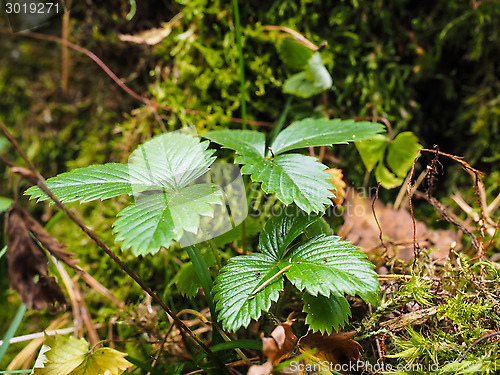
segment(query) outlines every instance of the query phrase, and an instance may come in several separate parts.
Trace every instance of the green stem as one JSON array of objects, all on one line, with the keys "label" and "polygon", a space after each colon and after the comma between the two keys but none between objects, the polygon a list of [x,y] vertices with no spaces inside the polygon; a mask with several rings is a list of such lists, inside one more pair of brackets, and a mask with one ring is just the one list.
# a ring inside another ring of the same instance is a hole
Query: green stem
[{"label": "green stem", "polygon": [[215,306],[212,295],[213,282],[207,266],[199,249],[197,245],[191,245],[186,247],[187,252],[196,272],[207,300],[213,321],[217,321],[216,316]]},{"label": "green stem", "polygon": [[294,97],[290,96],[287,99],[284,110],[283,111],[273,132],[272,138],[270,144],[272,144],[284,125],[286,118],[290,109],[293,98]]},{"label": "green stem", "polygon": [[247,236],[246,223],[244,220],[241,224],[241,239],[242,243],[241,244],[244,254],[247,254]]},{"label": "green stem", "polygon": [[[234,14],[234,19],[236,31],[236,39],[238,51],[239,68],[240,84],[241,108],[242,128],[244,131],[247,127],[246,99],[245,90],[245,83],[244,64],[242,47],[241,38],[241,26],[239,13],[238,0],[233,0]],[[242,231],[241,230],[242,236],[241,238],[242,242],[242,248],[246,253],[246,245],[247,240],[246,231],[246,224],[244,220],[241,225]],[[247,185],[248,181],[248,177],[244,176],[244,184]]]},{"label": "green stem", "polygon": [[236,39],[238,51],[239,63],[240,88],[241,102],[241,107],[242,127],[244,131],[246,128],[246,106],[245,83],[244,65],[243,56],[242,46],[241,39],[241,28],[240,21],[238,4],[238,0],[233,0],[234,14],[234,18],[236,30]]},{"label": "green stem", "polygon": [[7,250],[7,246],[5,246],[1,249],[3,250],[0,250],[0,259],[5,255]]},{"label": "green stem", "polygon": [[[245,81],[244,64],[242,47],[241,38],[241,26],[239,13],[238,0],[233,0],[234,13],[234,17],[236,32],[236,39],[238,51],[240,85],[241,107],[242,128],[244,131],[247,127],[246,99],[245,88]],[[242,223],[242,238],[241,236],[243,250],[246,252],[246,245],[247,240],[246,231],[246,224],[244,220]],[[248,180],[244,175],[244,183],[247,184]]]},{"label": "green stem", "polygon": [[126,17],[126,20],[129,21],[135,16],[137,8],[136,1],[134,0],[129,0],[129,1],[131,8],[129,12]]},{"label": "green stem", "polygon": [[208,243],[210,246],[212,253],[213,254],[216,261],[217,269],[217,273],[222,267],[221,258],[217,247],[214,242],[213,239],[209,239],[208,242]]},{"label": "green stem", "polygon": [[[206,263],[197,245],[191,245],[186,247],[187,252],[190,259],[195,269],[195,271],[198,277],[205,295],[210,310],[212,323],[217,325],[217,313],[214,302],[212,294],[213,285],[213,281],[209,271],[209,268]],[[223,340],[218,330],[214,328],[212,331],[212,343],[218,343],[223,341]]]},{"label": "green stem", "polygon": [[[241,26],[239,12],[238,0],[233,0],[234,14],[234,19],[236,31],[236,39],[238,51],[240,85],[241,107],[242,128],[244,131],[247,127],[246,98],[245,89],[245,80],[244,65],[242,45],[241,38]],[[241,229],[242,237],[241,236],[242,244],[242,249],[246,252],[247,243],[246,228],[246,224],[243,220]],[[247,185],[248,181],[248,177],[244,176],[244,184]]]}]

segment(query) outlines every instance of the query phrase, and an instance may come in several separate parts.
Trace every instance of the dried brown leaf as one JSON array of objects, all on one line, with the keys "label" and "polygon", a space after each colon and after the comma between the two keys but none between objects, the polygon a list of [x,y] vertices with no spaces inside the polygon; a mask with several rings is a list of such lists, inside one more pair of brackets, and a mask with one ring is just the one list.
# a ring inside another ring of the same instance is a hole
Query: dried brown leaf
[{"label": "dried brown leaf", "polygon": [[24,210],[14,205],[9,208],[7,215],[7,238],[8,274],[11,285],[19,294],[23,302],[30,308],[34,308],[38,310],[42,310],[47,306],[54,310],[56,303],[66,306],[64,294],[54,278],[48,275],[48,270],[47,266],[48,260],[44,252],[31,236],[26,220],[29,216]]},{"label": "dried brown leaf", "polygon": [[292,352],[296,345],[298,340],[292,331],[291,327],[293,323],[293,321],[289,316],[287,320],[282,323],[271,332],[271,337],[263,339],[263,352],[274,365],[278,364],[282,359],[286,357]]},{"label": "dried brown leaf", "polygon": [[272,362],[268,361],[261,365],[252,365],[249,369],[247,375],[268,375],[272,374],[273,366]]},{"label": "dried brown leaf", "polygon": [[298,340],[292,331],[291,327],[293,323],[290,315],[287,320],[275,328],[271,333],[270,337],[263,338],[263,353],[268,358],[267,362],[261,365],[254,365],[249,368],[248,375],[267,375],[271,374],[274,365],[276,365],[283,359],[291,354],[295,347]]},{"label": "dried brown leaf", "polygon": [[334,331],[328,335],[310,331],[307,335],[303,336],[300,340],[299,346],[305,349],[305,351],[315,348],[321,352],[325,353],[325,357],[331,359],[331,363],[338,363],[342,364],[359,360],[360,354],[361,344],[351,339],[358,333],[354,331],[348,332],[336,332]]},{"label": "dried brown leaf", "polygon": [[79,270],[76,266],[78,260],[73,258],[75,254],[65,250],[65,245],[61,243],[44,229],[42,225],[40,224],[28,214],[25,210],[19,209],[23,219],[28,229],[33,235],[43,246],[47,250],[55,257],[67,265],[73,268]]},{"label": "dried brown leaf", "polygon": [[10,170],[11,173],[14,173],[19,175],[32,183],[36,185],[38,181],[38,176],[32,171],[26,168],[18,166],[12,166]]},{"label": "dried brown leaf", "polygon": [[324,171],[332,175],[332,179],[327,180],[335,186],[335,189],[330,189],[335,195],[333,199],[334,203],[339,207],[341,206],[344,200],[345,194],[346,183],[343,179],[343,173],[341,169],[331,168]]},{"label": "dried brown leaf", "polygon": [[313,356],[312,354],[304,359],[304,363],[313,365],[318,364],[323,367],[327,364],[329,365],[325,367],[336,369],[338,372],[345,373],[342,369],[359,360],[361,345],[352,339],[356,334],[356,331],[348,332],[333,332],[329,335],[325,335],[318,332],[313,333],[311,331],[300,339],[299,344],[300,351],[304,353],[316,349]]}]

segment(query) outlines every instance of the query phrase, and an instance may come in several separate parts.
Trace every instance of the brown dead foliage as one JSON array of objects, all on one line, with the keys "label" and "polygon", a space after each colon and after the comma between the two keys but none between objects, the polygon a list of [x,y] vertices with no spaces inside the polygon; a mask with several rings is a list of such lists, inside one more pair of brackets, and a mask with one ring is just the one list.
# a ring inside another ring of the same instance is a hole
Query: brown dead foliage
[{"label": "brown dead foliage", "polygon": [[278,364],[281,360],[291,354],[297,343],[298,339],[293,333],[291,328],[293,321],[289,315],[287,320],[275,328],[271,333],[270,337],[263,338],[263,353],[268,358],[267,362],[261,365],[254,365],[249,368],[248,375],[266,375],[271,374],[274,365]]},{"label": "brown dead foliage", "polygon": [[[385,205],[378,200],[373,204],[372,200],[364,197],[353,189],[348,188],[345,201],[346,210],[344,214],[344,224],[338,234],[366,252],[387,249],[387,255],[396,257],[404,261],[409,261],[414,257],[413,247],[413,224],[411,215],[404,207],[396,210],[390,205]],[[416,220],[416,241],[420,248],[434,248],[430,255],[434,259],[446,259],[450,249],[460,241],[456,230],[430,230],[423,222]],[[373,211],[375,211],[380,227],[377,224]],[[383,245],[380,239],[380,232],[382,232]]]},{"label": "brown dead foliage", "polygon": [[53,312],[57,303],[63,306],[67,304],[63,293],[55,278],[48,275],[48,258],[35,240],[37,240],[57,258],[62,260],[67,264],[74,265],[77,261],[71,258],[73,254],[66,251],[63,245],[50,235],[42,226],[20,207],[13,205],[9,209],[7,215],[7,238],[8,274],[11,285],[19,294],[23,302],[30,308],[42,310],[48,306]]},{"label": "brown dead foliage", "polygon": [[[269,375],[273,372],[273,368],[284,359],[292,354],[298,343],[298,348],[303,355],[300,360],[295,361],[295,365],[286,367],[274,373],[284,375],[298,375],[307,374],[303,370],[308,367],[326,369],[325,365],[327,362],[330,369],[338,365],[341,373],[346,373],[341,371],[342,365],[348,365],[359,360],[361,345],[352,339],[356,334],[355,330],[354,332],[338,332],[334,331],[328,335],[310,331],[298,340],[291,330],[292,320],[289,316],[287,321],[281,324],[273,330],[270,336],[263,338],[263,353],[267,357],[267,361],[261,365],[254,365],[249,368],[248,375]],[[314,374],[317,372],[307,372],[308,375]]]},{"label": "brown dead foliage", "polygon": [[346,183],[343,179],[343,173],[341,169],[331,168],[324,171],[332,175],[332,179],[327,180],[335,186],[335,189],[330,190],[336,195],[332,199],[337,206],[337,208],[341,206],[344,200],[345,194]]},{"label": "brown dead foliage", "polygon": [[338,332],[334,331],[328,335],[321,334],[320,332],[310,332],[300,339],[299,346],[304,353],[314,348],[318,350],[314,355],[316,363],[324,363],[325,361],[331,365],[348,365],[352,362],[356,362],[360,356],[361,344],[351,339],[356,335],[356,331],[348,332]]}]

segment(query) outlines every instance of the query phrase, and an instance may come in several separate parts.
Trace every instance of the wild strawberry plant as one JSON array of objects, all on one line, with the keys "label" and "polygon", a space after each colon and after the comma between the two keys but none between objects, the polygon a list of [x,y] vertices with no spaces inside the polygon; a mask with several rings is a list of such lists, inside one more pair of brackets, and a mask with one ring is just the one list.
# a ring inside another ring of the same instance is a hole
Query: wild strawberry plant
[{"label": "wild strawberry plant", "polygon": [[359,294],[365,301],[375,304],[379,287],[376,273],[372,270],[373,266],[365,257],[346,241],[341,241],[338,236],[318,235],[290,247],[291,243],[311,224],[319,219],[319,215],[307,215],[300,211],[290,216],[287,210],[283,210],[282,214],[269,220],[259,238],[260,251],[232,258],[216,279],[215,298],[224,328],[233,331],[250,323],[251,319],[258,319],[263,311],[267,311],[273,301],[277,301],[280,293],[284,288],[284,276],[298,289],[303,291],[304,310],[307,314],[306,321],[312,330],[331,332],[332,328],[337,328],[347,320],[349,313],[349,306],[343,293],[352,295]]},{"label": "wild strawberry plant", "polygon": [[[259,237],[260,251],[231,258],[216,277],[214,286],[208,268],[196,247],[188,246],[187,250],[211,308],[212,317],[221,321],[224,329],[234,331],[249,324],[252,319],[257,319],[278,299],[286,278],[302,293],[306,322],[312,330],[329,331],[346,323],[350,313],[344,294],[357,295],[375,305],[379,286],[372,264],[352,246],[335,235],[320,234],[299,242],[294,242],[309,225],[318,220],[331,202],[333,186],[327,181],[331,176],[324,171],[327,167],[313,157],[304,155],[297,150],[305,148],[341,144],[370,138],[382,131],[381,125],[368,122],[308,118],[291,124],[277,135],[272,143],[266,148],[265,133],[248,130],[223,130],[206,133],[203,137],[237,152],[235,163],[242,165],[241,172],[250,175],[252,180],[260,183],[264,192],[272,194],[295,212],[288,210],[268,221]],[[168,249],[174,241],[193,236],[199,231],[201,217],[213,217],[215,205],[223,205],[223,189],[215,184],[201,181],[216,159],[208,141],[201,141],[198,137],[184,133],[165,133],[140,145],[131,155],[128,164],[113,163],[77,169],[47,180],[47,187],[63,202],[87,202],[97,199],[107,199],[124,194],[135,197],[134,201],[120,212],[113,226],[117,241],[123,250],[130,249],[136,255],[156,254],[161,248]],[[32,199],[47,200],[48,196],[36,186],[25,191]]]}]

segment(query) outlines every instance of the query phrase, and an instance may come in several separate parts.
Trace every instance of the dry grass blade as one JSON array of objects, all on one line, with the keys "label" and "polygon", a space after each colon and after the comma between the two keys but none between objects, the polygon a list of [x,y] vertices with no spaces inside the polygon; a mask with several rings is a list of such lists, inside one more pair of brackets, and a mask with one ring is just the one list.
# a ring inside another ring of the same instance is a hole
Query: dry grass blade
[{"label": "dry grass blade", "polygon": [[143,31],[133,35],[127,34],[119,34],[118,37],[121,41],[135,43],[140,44],[155,45],[159,43],[171,33],[173,27],[177,25],[182,17],[182,13],[177,13],[170,21],[162,23],[161,27]]}]

